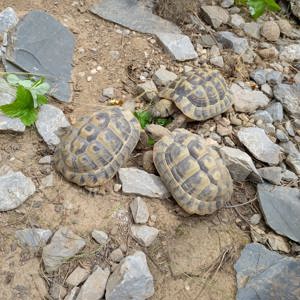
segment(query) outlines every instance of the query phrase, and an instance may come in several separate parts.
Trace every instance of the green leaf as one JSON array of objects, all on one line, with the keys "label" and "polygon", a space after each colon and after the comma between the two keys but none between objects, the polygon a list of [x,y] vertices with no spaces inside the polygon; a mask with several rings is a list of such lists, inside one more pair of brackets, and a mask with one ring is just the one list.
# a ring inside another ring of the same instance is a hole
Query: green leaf
[{"label": "green leaf", "polygon": [[26,88],[26,89],[30,89],[32,87],[33,83],[33,81],[29,80],[21,80],[17,83],[20,85]]},{"label": "green leaf", "polygon": [[249,11],[251,15],[254,19],[256,19],[261,16],[264,12],[266,7],[264,0],[248,0],[247,2],[249,9]]},{"label": "green leaf", "polygon": [[155,144],[155,140],[151,137],[148,137],[147,143],[149,146],[153,146]]},{"label": "green leaf", "polygon": [[0,106],[0,110],[6,115],[14,118],[19,117],[23,123],[24,125],[28,126],[32,125],[35,121],[37,117],[37,111],[34,107],[33,98],[31,92],[27,89],[22,86],[23,85],[18,85],[17,90],[16,96],[16,100],[12,103]]},{"label": "green leaf", "polygon": [[155,118],[154,123],[165,127],[165,126],[169,125],[172,121],[172,119],[170,118]]},{"label": "green leaf", "polygon": [[279,5],[273,0],[265,0],[267,6],[269,10],[274,11],[280,11],[281,9],[280,5]]},{"label": "green leaf", "polygon": [[147,111],[137,111],[135,112],[134,113],[135,117],[137,118],[140,124],[143,129],[149,124],[151,123],[152,119],[151,113]]},{"label": "green leaf", "polygon": [[38,106],[45,104],[47,104],[48,100],[46,96],[42,95],[37,95],[37,102]]},{"label": "green leaf", "polygon": [[11,85],[14,86],[15,86],[19,83],[20,79],[14,74],[8,74],[6,77],[7,82]]}]

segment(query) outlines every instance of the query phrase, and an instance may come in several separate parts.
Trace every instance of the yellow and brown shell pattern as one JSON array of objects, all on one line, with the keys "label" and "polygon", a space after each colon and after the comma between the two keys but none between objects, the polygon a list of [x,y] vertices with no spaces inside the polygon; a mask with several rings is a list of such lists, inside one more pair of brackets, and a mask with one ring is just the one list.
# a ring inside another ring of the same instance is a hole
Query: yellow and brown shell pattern
[{"label": "yellow and brown shell pattern", "polygon": [[97,187],[105,183],[113,177],[129,157],[138,142],[140,134],[140,126],[138,122],[131,112],[118,107],[108,107],[89,116],[82,117],[63,135],[54,155],[55,168],[68,180],[75,183],[80,186],[84,186],[90,188]]},{"label": "yellow and brown shell pattern", "polygon": [[184,129],[175,129],[171,135],[165,136],[154,145],[154,151],[153,155],[156,168],[162,180],[178,204],[188,213],[202,215],[211,214],[222,207],[226,201],[230,200],[233,190],[232,179],[229,172],[218,153],[210,147],[206,146],[205,141],[198,136]]},{"label": "yellow and brown shell pattern", "polygon": [[214,117],[225,112],[225,111],[229,109],[233,101],[233,95],[227,87],[225,80],[219,71],[215,70],[201,69],[197,68],[197,69],[192,70],[179,77],[166,88],[160,92],[159,96],[173,101],[178,108],[188,117],[193,120],[203,121]]}]

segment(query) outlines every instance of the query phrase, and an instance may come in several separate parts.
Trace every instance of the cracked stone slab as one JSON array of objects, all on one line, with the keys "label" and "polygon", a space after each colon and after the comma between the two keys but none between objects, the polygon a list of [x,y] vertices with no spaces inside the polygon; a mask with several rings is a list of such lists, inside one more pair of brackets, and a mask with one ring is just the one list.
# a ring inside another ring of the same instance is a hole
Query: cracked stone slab
[{"label": "cracked stone slab", "polygon": [[238,300],[266,300],[283,299],[296,300],[300,298],[299,282],[300,272],[300,260],[281,255],[273,251],[266,249],[263,245],[256,243],[249,243],[243,250],[239,259],[234,266],[236,272],[238,292],[236,298]]},{"label": "cracked stone slab", "polygon": [[71,79],[72,63],[75,41],[72,32],[51,16],[41,11],[34,10],[25,15],[8,35],[8,42],[5,56],[3,60],[6,71],[11,72],[28,72],[36,74],[43,74],[47,81],[51,87],[50,95],[63,102],[70,102],[72,89],[70,85]]},{"label": "cracked stone slab", "polygon": [[275,231],[279,234],[286,236],[291,239],[299,243],[300,241],[300,221],[299,217],[300,211],[300,192],[298,188],[294,188],[278,186],[269,184],[258,184],[257,189],[259,202],[267,224]]},{"label": "cracked stone slab", "polygon": [[277,165],[280,161],[280,147],[276,144],[271,141],[263,129],[255,127],[250,127],[248,128],[244,128],[240,129],[237,135],[241,143],[252,153],[254,157],[261,161],[265,162],[271,165]]},{"label": "cracked stone slab", "polygon": [[180,61],[189,60],[197,57],[198,56],[188,36],[182,34],[181,30],[174,24],[152,13],[151,8],[144,6],[139,0],[103,0],[99,3],[95,4],[90,8],[91,12],[107,20],[118,24],[138,32],[153,34],[157,36],[167,50],[175,59]]},{"label": "cracked stone slab", "polygon": [[121,168],[119,171],[119,177],[122,184],[122,192],[129,194],[137,194],[143,196],[151,197],[156,198],[166,198],[170,196],[170,194],[161,180],[160,177],[146,172],[142,170],[135,168]]},{"label": "cracked stone slab", "polygon": [[86,244],[84,240],[79,236],[74,233],[67,227],[63,227],[56,231],[49,244],[43,248],[42,257],[44,263],[45,269],[47,273],[55,271],[67,260],[71,258],[84,248]]},{"label": "cracked stone slab", "polygon": [[16,208],[26,201],[29,197],[35,193],[36,189],[34,184],[31,179],[27,177],[21,172],[16,172],[10,171],[0,176],[0,211],[4,211],[11,210]]},{"label": "cracked stone slab", "polygon": [[41,106],[40,110],[38,114],[38,118],[35,124],[39,133],[50,148],[54,148],[54,146],[58,145],[60,141],[59,137],[56,133],[59,128],[69,127],[70,125],[67,119],[62,111],[58,108],[48,104],[44,104],[46,105]]}]

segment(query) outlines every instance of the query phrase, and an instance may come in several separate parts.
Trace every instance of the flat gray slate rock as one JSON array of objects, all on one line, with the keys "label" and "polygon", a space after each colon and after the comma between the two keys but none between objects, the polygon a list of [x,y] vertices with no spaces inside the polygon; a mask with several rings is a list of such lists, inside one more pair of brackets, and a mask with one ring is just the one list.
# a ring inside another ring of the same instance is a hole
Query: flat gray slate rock
[{"label": "flat gray slate rock", "polygon": [[58,100],[68,103],[71,99],[71,89],[70,85],[71,77],[73,53],[75,41],[72,32],[51,16],[41,11],[31,11],[21,19],[13,31],[11,31],[8,37],[8,45],[6,51],[4,62],[5,67],[8,72],[24,71],[32,73],[44,74],[51,87],[50,94]]},{"label": "flat gray slate rock", "polygon": [[279,186],[268,184],[259,184],[257,187],[258,195],[258,199],[267,224],[275,231],[279,234],[286,236],[291,239],[297,242],[300,242],[300,217],[299,219],[300,211],[300,190],[296,188],[292,188]]},{"label": "flat gray slate rock", "polygon": [[49,244],[43,248],[42,257],[44,264],[46,272],[51,272],[55,271],[67,260],[71,258],[79,252],[79,251],[85,247],[85,241],[79,236],[73,233],[68,227],[63,227],[56,231]]},{"label": "flat gray slate rock", "polygon": [[28,228],[21,230],[17,230],[15,234],[16,238],[25,246],[28,246],[33,248],[43,246],[45,246],[48,241],[52,235],[52,231],[48,229],[36,228]]},{"label": "flat gray slate rock", "polygon": [[251,127],[247,128],[241,128],[237,134],[240,141],[253,155],[257,159],[261,161],[265,162],[271,165],[277,165],[280,161],[280,147],[276,144],[272,142],[263,129],[255,127]]},{"label": "flat gray slate rock", "polygon": [[31,179],[27,177],[21,172],[17,172],[9,171],[7,174],[0,176],[0,211],[5,211],[15,209],[28,199],[36,190],[35,186]]},{"label": "flat gray slate rock", "polygon": [[284,256],[272,251],[266,249],[263,245],[256,243],[252,243],[245,246],[238,261],[237,262],[234,267],[237,273],[237,282],[238,290],[236,298],[238,300],[271,300],[280,299],[295,300],[300,299],[299,279],[300,275],[300,260]]},{"label": "flat gray slate rock", "polygon": [[198,56],[188,36],[182,34],[181,30],[176,25],[169,21],[165,20],[154,14],[152,12],[151,8],[145,6],[137,0],[102,0],[101,2],[96,4],[91,7],[91,12],[109,21],[119,24],[132,30],[144,33],[155,34],[174,59],[181,61],[193,59]]},{"label": "flat gray slate rock", "polygon": [[166,198],[170,196],[170,194],[161,180],[160,177],[146,172],[142,170],[135,168],[121,168],[118,173],[120,180],[122,184],[122,191],[127,194],[135,194],[155,198]]},{"label": "flat gray slate rock", "polygon": [[140,4],[138,0],[103,0],[96,4],[91,7],[91,12],[103,18],[113,22],[119,24],[132,30],[137,31],[144,33],[157,34],[155,33],[163,31],[165,32],[181,34],[180,29],[176,25],[153,14],[152,13],[151,9],[144,6]]}]

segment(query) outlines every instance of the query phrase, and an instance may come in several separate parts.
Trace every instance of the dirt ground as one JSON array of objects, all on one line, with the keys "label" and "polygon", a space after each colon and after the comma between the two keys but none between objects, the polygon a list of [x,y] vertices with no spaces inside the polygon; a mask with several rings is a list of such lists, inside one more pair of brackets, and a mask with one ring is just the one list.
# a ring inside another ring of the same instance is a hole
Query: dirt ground
[{"label": "dirt ground", "polygon": [[[91,269],[96,262],[103,266],[109,262],[107,257],[111,250],[121,245],[127,250],[127,254],[141,247],[129,237],[128,229],[132,221],[128,211],[128,205],[134,196],[127,196],[119,192],[112,192],[105,196],[92,196],[80,188],[65,181],[50,167],[37,164],[40,158],[51,153],[34,128],[28,128],[24,134],[0,134],[0,165],[6,164],[32,178],[38,188],[42,178],[51,172],[55,173],[55,186],[38,191],[18,209],[0,214],[0,300],[43,299],[47,289],[56,282],[63,284],[67,276],[78,264]],[[236,285],[233,265],[244,245],[249,242],[247,223],[242,220],[243,215],[248,216],[257,211],[256,204],[236,209],[224,209],[209,217],[185,217],[172,200],[145,199],[152,217],[152,225],[160,230],[159,239],[149,249],[143,249],[147,255],[149,266],[155,281],[155,294],[150,300],[202,300],[235,299]],[[24,1],[0,0],[1,9],[11,5],[20,16],[34,9],[41,9],[52,15],[68,27],[75,34],[76,44],[74,59],[73,80],[74,91],[72,104],[60,104],[51,99],[50,102],[64,110],[71,123],[80,116],[96,110],[102,105],[101,100],[102,89],[111,86],[116,89],[120,98],[129,97],[142,72],[147,72],[151,75],[161,65],[167,66],[169,70],[177,72],[184,66],[193,62],[181,64],[172,62],[151,36],[131,32],[119,33],[123,28],[105,21],[91,14],[88,9],[94,1],[54,1],[30,0]],[[43,273],[40,253],[31,253],[17,244],[14,235],[16,230],[31,226],[48,228],[54,231],[63,226],[68,226],[87,241],[87,245],[82,254],[64,265],[58,273],[47,275]],[[97,245],[91,238],[92,229],[106,230],[110,235],[112,240],[107,249],[98,251]],[[235,187],[235,192],[232,202],[234,204],[252,199],[255,193],[251,186],[240,185]],[[142,152],[136,152],[128,165],[137,165]],[[90,71],[98,66],[103,67],[97,74],[91,75]],[[93,76],[89,83],[87,76]]]}]

